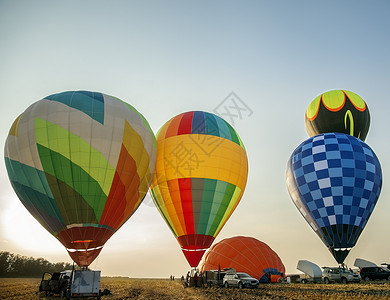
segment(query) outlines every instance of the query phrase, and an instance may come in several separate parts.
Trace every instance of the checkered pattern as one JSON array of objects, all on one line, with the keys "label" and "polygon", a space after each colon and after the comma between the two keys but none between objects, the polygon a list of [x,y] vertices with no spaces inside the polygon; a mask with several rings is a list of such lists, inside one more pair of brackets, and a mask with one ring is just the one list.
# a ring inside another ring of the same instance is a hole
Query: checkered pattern
[{"label": "checkered pattern", "polygon": [[293,153],[289,161],[286,175],[289,192],[294,202],[304,217],[322,239],[325,239],[328,244],[336,247],[352,247],[360,234],[372,212],[380,194],[382,182],[382,176],[380,164],[375,154],[369,146],[360,140],[352,136],[339,133],[326,133],[311,138],[302,143]]}]

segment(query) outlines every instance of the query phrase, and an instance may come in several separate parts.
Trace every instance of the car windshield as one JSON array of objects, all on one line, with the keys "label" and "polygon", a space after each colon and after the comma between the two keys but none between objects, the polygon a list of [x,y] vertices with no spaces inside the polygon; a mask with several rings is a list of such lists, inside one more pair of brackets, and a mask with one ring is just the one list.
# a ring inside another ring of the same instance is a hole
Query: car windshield
[{"label": "car windshield", "polygon": [[238,274],[239,278],[252,278],[249,274],[243,273],[238,273],[237,276]]}]

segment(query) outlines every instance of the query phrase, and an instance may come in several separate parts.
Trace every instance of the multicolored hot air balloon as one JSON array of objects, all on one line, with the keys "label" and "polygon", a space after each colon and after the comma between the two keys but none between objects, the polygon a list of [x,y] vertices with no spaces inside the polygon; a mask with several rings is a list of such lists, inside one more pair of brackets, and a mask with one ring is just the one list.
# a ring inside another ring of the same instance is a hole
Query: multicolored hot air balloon
[{"label": "multicolored hot air balloon", "polygon": [[203,272],[207,270],[215,270],[229,268],[233,268],[238,272],[244,272],[259,280],[261,282],[268,282],[270,278],[272,282],[277,282],[280,277],[284,276],[285,272],[285,268],[279,256],[267,244],[251,237],[238,236],[225,239],[213,245],[206,253],[201,264],[200,270]]},{"label": "multicolored hot air balloon", "polygon": [[359,139],[349,135],[338,133],[326,133],[310,138],[297,147],[290,157],[287,167],[286,178],[289,193],[294,203],[302,215],[328,248],[338,263],[343,263],[351,248],[355,245],[371,214],[376,204],[380,194],[382,183],[382,175],[381,168],[378,158],[370,147]]},{"label": "multicolored hot air balloon", "polygon": [[358,138],[364,141],[368,132],[370,124],[370,114],[367,106],[364,100],[359,96],[352,92],[344,90],[332,90],[324,93],[314,99],[310,104],[305,113],[305,124],[307,132],[311,137],[322,133],[335,132],[349,134]]},{"label": "multicolored hot air balloon", "polygon": [[247,155],[243,143],[233,128],[221,118],[213,114],[200,111],[192,111],[178,115],[167,122],[160,130],[157,136],[157,153],[156,172],[151,185],[151,193],[157,207],[179,243],[185,256],[192,267],[196,267],[205,251],[212,243],[238,204],[242,196],[246,185],[248,169]]},{"label": "multicolored hot air balloon", "polygon": [[49,96],[31,105],[14,121],[5,144],[5,162],[11,183],[20,200],[31,214],[53,235],[65,246],[73,260],[80,266],[88,266],[97,256],[105,243],[135,211],[145,196],[153,176],[157,154],[155,137],[144,117],[130,105],[112,96],[86,91],[70,91]]}]

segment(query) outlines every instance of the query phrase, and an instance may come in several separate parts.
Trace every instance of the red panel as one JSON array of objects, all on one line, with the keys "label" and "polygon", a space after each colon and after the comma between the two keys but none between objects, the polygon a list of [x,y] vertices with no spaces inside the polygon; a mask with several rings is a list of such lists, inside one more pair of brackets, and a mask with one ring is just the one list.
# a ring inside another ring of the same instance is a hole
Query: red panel
[{"label": "red panel", "polygon": [[109,226],[117,230],[122,224],[133,212],[135,203],[134,202],[134,196],[137,203],[138,199],[138,191],[140,180],[138,175],[135,161],[129,154],[124,146],[122,146],[115,174],[102,216],[99,223],[100,224]]},{"label": "red panel", "polygon": [[178,181],[180,190],[180,194],[182,206],[186,229],[186,233],[189,234],[193,234],[195,233],[194,226],[193,211],[192,200],[191,179],[189,178],[179,178]]},{"label": "red panel", "polygon": [[99,254],[101,252],[102,248],[98,248],[100,249],[95,249],[87,251],[69,251],[68,249],[68,253],[74,262],[75,262],[81,267],[85,266],[89,266],[95,259]]},{"label": "red panel", "polygon": [[212,236],[200,234],[191,234],[187,235],[179,236],[177,239],[179,243],[182,248],[188,250],[205,249],[209,248],[213,242],[215,238]]},{"label": "red panel", "polygon": [[62,231],[58,233],[56,237],[66,248],[73,249],[89,249],[99,247],[104,245],[107,240],[111,237],[114,231],[106,228],[98,227],[86,226],[84,227],[73,227]]},{"label": "red panel", "polygon": [[190,251],[182,249],[183,253],[191,267],[197,267],[205,251],[206,250]]},{"label": "red panel", "polygon": [[120,220],[123,218],[123,212],[126,206],[125,193],[125,188],[124,184],[120,181],[120,177],[116,171],[115,173],[113,181],[108,198],[107,199],[106,203],[101,219],[99,223],[105,225],[112,227],[116,230],[118,229]]},{"label": "red panel", "polygon": [[184,114],[182,118],[179,126],[177,135],[185,134],[189,134],[191,133],[193,114],[195,112],[188,112]]}]

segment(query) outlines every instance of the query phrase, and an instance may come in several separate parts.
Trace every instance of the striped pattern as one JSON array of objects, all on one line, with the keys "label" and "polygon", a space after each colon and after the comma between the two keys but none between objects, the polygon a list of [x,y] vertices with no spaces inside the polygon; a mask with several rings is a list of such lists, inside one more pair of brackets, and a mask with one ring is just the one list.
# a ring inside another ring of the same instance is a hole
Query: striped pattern
[{"label": "striped pattern", "polygon": [[[151,193],[158,209],[183,249],[204,249],[209,247],[238,204],[243,194],[247,179],[248,165],[246,152],[242,142],[238,135],[228,123],[216,115],[198,111],[181,114],[168,121],[160,130],[157,136],[157,153],[156,172],[151,185]],[[193,264],[197,264],[196,259]]]},{"label": "striped pattern", "polygon": [[[156,143],[154,135],[143,116],[132,107],[118,99],[99,93],[79,91],[77,92],[66,92],[49,96],[35,103],[16,119],[10,130],[5,147],[5,160],[10,180],[21,201],[37,220],[68,249],[89,249],[103,246],[106,240],[133,214],[146,194],[154,172],[156,156]],[[71,256],[80,264],[87,265],[92,261],[78,261],[74,251]],[[84,257],[97,257],[83,253]]]}]

